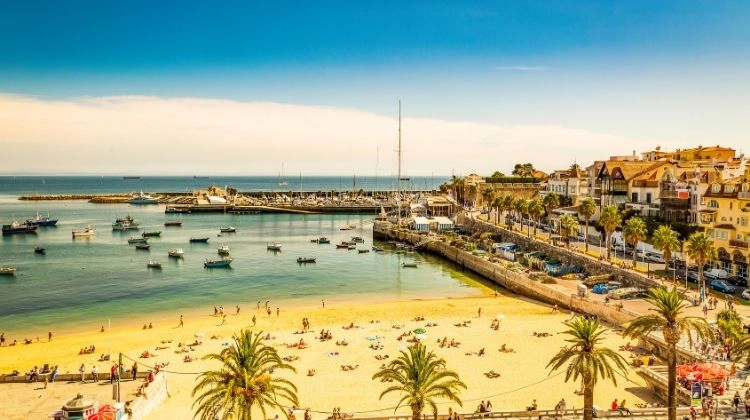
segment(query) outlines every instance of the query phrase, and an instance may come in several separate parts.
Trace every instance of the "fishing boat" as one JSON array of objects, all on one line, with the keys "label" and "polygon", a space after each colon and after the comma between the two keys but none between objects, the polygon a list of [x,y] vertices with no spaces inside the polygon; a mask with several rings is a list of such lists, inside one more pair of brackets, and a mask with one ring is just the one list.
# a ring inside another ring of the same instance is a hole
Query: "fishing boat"
[{"label": "fishing boat", "polygon": [[315,263],[316,261],[316,257],[298,257],[297,259],[297,263]]},{"label": "fishing boat", "polygon": [[347,247],[348,250],[353,250],[357,249],[356,245],[354,244],[349,244]]},{"label": "fishing boat", "polygon": [[181,227],[182,225],[182,221],[180,220],[172,220],[168,221],[165,221],[164,226],[167,227]]},{"label": "fishing boat", "polygon": [[204,263],[204,268],[228,268],[233,260],[231,257],[226,257],[219,260],[210,260],[206,259]]},{"label": "fishing boat", "polygon": [[113,231],[117,231],[138,230],[140,225],[129,215],[125,217],[118,218],[112,223],[112,227]]},{"label": "fishing boat", "polygon": [[80,229],[74,229],[72,232],[72,237],[74,238],[78,238],[91,237],[95,236],[96,229],[94,228],[90,225],[89,224],[86,228]]},{"label": "fishing boat", "polygon": [[346,226],[342,226],[339,230],[344,231],[353,230],[353,226],[349,225],[344,225]]},{"label": "fishing boat", "polygon": [[142,205],[158,204],[159,203],[157,198],[149,196],[150,195],[144,194],[141,190],[140,194],[133,196],[128,202],[129,204]]},{"label": "fishing boat", "polygon": [[147,243],[147,239],[142,237],[140,238],[135,237],[137,238],[130,237],[128,240],[128,244],[142,244]]},{"label": "fishing boat", "polygon": [[361,254],[365,253],[369,253],[371,251],[368,249],[358,249],[358,253]]},{"label": "fishing boat", "polygon": [[162,263],[154,260],[149,260],[147,263],[147,268],[157,269],[161,269],[162,267]]},{"label": "fishing boat", "polygon": [[16,272],[16,268],[12,267],[4,267],[0,266],[0,275],[10,276],[14,276]]},{"label": "fishing boat", "polygon": [[209,239],[208,237],[191,237],[189,241],[191,243],[207,243]]},{"label": "fishing boat", "polygon": [[123,180],[136,180],[142,178],[139,176],[123,176]]},{"label": "fishing boat", "polygon": [[38,227],[34,225],[31,225],[27,223],[20,223],[14,220],[10,224],[2,226],[2,235],[20,234],[31,233],[35,233]]},{"label": "fishing boat", "polygon": [[336,248],[339,249],[348,249],[349,245],[350,244],[342,243],[340,244],[336,244]]},{"label": "fishing boat", "polygon": [[46,249],[45,248],[40,246],[36,246],[34,249],[34,252],[37,254],[44,254],[46,253]]},{"label": "fishing boat", "polygon": [[150,249],[150,245],[147,243],[138,243],[140,244],[136,244],[135,249],[138,250],[148,250]]},{"label": "fishing boat", "polygon": [[183,258],[184,254],[184,250],[181,248],[172,248],[168,250],[168,255],[169,257],[178,258]]},{"label": "fishing boat", "polygon": [[219,255],[229,255],[230,253],[230,247],[227,245],[222,245],[217,250]]},{"label": "fishing boat", "polygon": [[279,243],[273,242],[275,243],[268,243],[267,246],[267,250],[274,251],[281,251],[282,245]]},{"label": "fishing boat", "polygon": [[27,225],[47,227],[54,226],[58,223],[58,219],[50,219],[49,214],[45,217],[42,217],[38,212],[34,218],[25,220]]},{"label": "fishing boat", "polygon": [[222,226],[224,227],[220,227],[220,232],[225,233],[232,233],[236,232],[236,228],[232,226]]},{"label": "fishing boat", "polygon": [[417,268],[417,263],[413,262],[404,262],[400,265],[404,268]]},{"label": "fishing boat", "polygon": [[365,243],[365,241],[362,237],[356,236],[351,238],[350,242],[355,243]]},{"label": "fishing boat", "polygon": [[161,231],[155,231],[149,232],[145,231],[142,233],[142,237],[144,238],[153,237],[160,237],[161,233]]},{"label": "fishing boat", "polygon": [[325,237],[321,237],[317,239],[318,244],[329,244],[330,242],[331,241],[327,238]]},{"label": "fishing boat", "polygon": [[384,252],[384,247],[374,246],[373,245],[372,250],[379,253]]},{"label": "fishing boat", "polygon": [[191,211],[190,207],[168,207],[165,209],[165,213],[174,214],[187,214],[191,213]]}]

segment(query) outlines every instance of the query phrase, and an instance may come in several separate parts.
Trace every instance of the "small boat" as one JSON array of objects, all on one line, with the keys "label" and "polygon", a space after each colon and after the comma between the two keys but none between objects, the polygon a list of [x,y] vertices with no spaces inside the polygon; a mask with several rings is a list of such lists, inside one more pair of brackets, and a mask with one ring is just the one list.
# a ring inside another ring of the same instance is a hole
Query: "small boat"
[{"label": "small boat", "polygon": [[140,194],[134,196],[129,200],[129,204],[142,205],[159,204],[158,199],[145,194],[141,190]]},{"label": "small boat", "polygon": [[123,180],[136,180],[142,178],[139,176],[123,176]]},{"label": "small boat", "polygon": [[353,250],[357,249],[356,245],[354,244],[349,244],[347,247],[348,250]]},{"label": "small boat", "polygon": [[273,242],[275,243],[271,243],[267,244],[267,250],[274,251],[281,251],[282,245],[279,243]]},{"label": "small boat", "polygon": [[12,267],[0,267],[0,275],[10,276],[14,276],[16,272],[16,268]]},{"label": "small boat", "polygon": [[140,225],[129,215],[125,217],[118,218],[112,223],[112,227],[113,231],[117,231],[138,230]]},{"label": "small boat", "polygon": [[182,221],[180,220],[169,220],[171,221],[166,221],[164,224],[165,227],[181,227],[182,225]]},{"label": "small boat", "polygon": [[355,243],[365,243],[365,241],[362,237],[356,236],[351,238],[350,242]]},{"label": "small boat", "polygon": [[181,248],[172,248],[168,250],[168,255],[169,257],[178,258],[183,258],[184,254],[184,250]]},{"label": "small boat", "polygon": [[44,254],[46,253],[46,249],[44,247],[38,246],[34,248],[34,252],[38,254]]},{"label": "small boat", "polygon": [[32,219],[27,219],[26,222],[27,225],[48,227],[57,225],[58,219],[51,219],[48,213],[48,217],[42,217],[37,211],[36,217]]},{"label": "small boat", "polygon": [[229,255],[230,253],[230,247],[227,245],[223,245],[218,248],[218,254],[221,255]]},{"label": "small boat", "polygon": [[317,239],[318,244],[329,244],[330,242],[331,241],[327,238],[325,237],[321,237]]},{"label": "small boat", "polygon": [[165,209],[165,213],[176,214],[187,214],[191,213],[191,211],[190,207],[168,207]]},{"label": "small boat", "polygon": [[224,226],[220,227],[220,232],[225,233],[232,233],[236,232],[236,228],[232,226]]},{"label": "small boat", "polygon": [[147,268],[160,269],[162,268],[162,263],[154,260],[149,260],[147,263]]},{"label": "small boat", "polygon": [[310,242],[313,243],[318,243],[319,240],[317,239],[311,239]]},{"label": "small boat", "polygon": [[368,249],[358,249],[358,253],[361,254],[365,253],[369,253],[371,251]]},{"label": "small boat", "polygon": [[314,263],[316,262],[316,258],[314,257],[298,257],[297,259],[297,263]]},{"label": "small boat", "polygon": [[353,230],[353,226],[349,225],[346,225],[342,227],[341,226],[340,230],[343,231]]},{"label": "small boat", "polygon": [[10,224],[2,226],[2,234],[5,235],[15,234],[36,233],[38,226],[25,223],[20,223],[14,220]]},{"label": "small boat", "polygon": [[191,242],[189,243],[207,243],[209,239],[208,237],[191,237],[189,241]]},{"label": "small boat", "polygon": [[147,243],[147,239],[142,237],[140,238],[134,238],[132,237],[128,239],[128,244],[143,244]]},{"label": "small boat", "polygon": [[96,229],[89,225],[86,228],[82,229],[76,229],[72,231],[72,237],[74,238],[85,237],[91,237],[95,236]]},{"label": "small boat", "polygon": [[349,245],[345,243],[341,243],[343,244],[336,244],[336,248],[339,249],[348,249]]},{"label": "small boat", "polygon": [[142,237],[144,238],[151,237],[160,237],[161,233],[161,231],[157,231],[149,232],[145,231],[142,233]]},{"label": "small boat", "polygon": [[231,257],[226,257],[219,260],[210,260],[206,259],[204,263],[204,268],[228,268],[233,260]]},{"label": "small boat", "polygon": [[372,249],[373,251],[378,252],[384,252],[384,248],[382,247],[377,246],[373,246]]},{"label": "small boat", "polygon": [[404,268],[417,268],[417,263],[413,262],[404,262],[400,265]]},{"label": "small boat", "polygon": [[150,245],[146,243],[138,243],[140,244],[136,244],[135,249],[138,250],[148,250],[150,249]]}]

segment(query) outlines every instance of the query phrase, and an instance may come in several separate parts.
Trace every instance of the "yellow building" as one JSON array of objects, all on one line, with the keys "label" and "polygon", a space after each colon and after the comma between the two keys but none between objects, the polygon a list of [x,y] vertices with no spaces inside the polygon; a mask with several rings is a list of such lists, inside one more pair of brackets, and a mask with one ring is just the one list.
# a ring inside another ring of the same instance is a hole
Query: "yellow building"
[{"label": "yellow building", "polygon": [[748,278],[748,260],[750,256],[749,244],[750,240],[750,168],[747,168],[743,176],[721,181],[716,181],[710,184],[701,201],[705,206],[700,212],[700,224],[705,230],[707,235],[712,239],[717,250],[717,256],[716,267],[724,269],[731,273]]}]

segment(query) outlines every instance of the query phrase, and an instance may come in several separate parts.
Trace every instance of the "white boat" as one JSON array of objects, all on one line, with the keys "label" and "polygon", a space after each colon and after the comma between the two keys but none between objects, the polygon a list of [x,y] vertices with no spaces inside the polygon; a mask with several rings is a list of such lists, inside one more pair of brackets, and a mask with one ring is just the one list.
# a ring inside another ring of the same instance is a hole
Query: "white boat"
[{"label": "white boat", "polygon": [[350,242],[357,243],[365,243],[365,241],[362,237],[356,236],[351,238]]},{"label": "white boat", "polygon": [[282,245],[279,243],[273,242],[275,243],[268,243],[267,246],[267,250],[276,251],[281,251]]},{"label": "white boat", "polygon": [[218,248],[218,254],[221,255],[229,255],[230,253],[230,247],[227,245],[223,245]]},{"label": "white boat", "polygon": [[128,202],[131,204],[142,205],[155,204],[159,203],[157,198],[149,196],[150,195],[144,194],[141,190],[140,194],[133,196]]},{"label": "white boat", "polygon": [[316,261],[316,257],[298,257],[297,259],[297,263],[315,263]]},{"label": "white boat", "polygon": [[236,232],[236,228],[232,226],[224,226],[220,227],[220,232],[225,233],[232,233]]},{"label": "white boat", "polygon": [[401,265],[402,267],[407,268],[417,268],[417,263],[413,262],[403,262]]},{"label": "white boat", "polygon": [[181,248],[172,248],[168,250],[168,256],[170,257],[179,258],[183,258],[184,254],[184,250]]},{"label": "white boat", "polygon": [[128,244],[142,244],[147,243],[147,239],[142,237],[138,238],[139,237],[134,238],[132,237],[128,239]]},{"label": "white boat", "polygon": [[16,272],[16,268],[12,267],[0,267],[0,275],[10,276],[14,276]]},{"label": "white boat", "polygon": [[210,260],[206,259],[204,263],[204,268],[228,268],[233,260],[231,257],[226,257],[219,260]]},{"label": "white boat", "polygon": [[72,237],[74,238],[87,237],[91,237],[95,236],[96,229],[89,225],[86,228],[82,229],[76,229],[72,231]]},{"label": "white boat", "polygon": [[147,263],[147,268],[161,269],[162,267],[162,263],[154,260],[149,260]]}]

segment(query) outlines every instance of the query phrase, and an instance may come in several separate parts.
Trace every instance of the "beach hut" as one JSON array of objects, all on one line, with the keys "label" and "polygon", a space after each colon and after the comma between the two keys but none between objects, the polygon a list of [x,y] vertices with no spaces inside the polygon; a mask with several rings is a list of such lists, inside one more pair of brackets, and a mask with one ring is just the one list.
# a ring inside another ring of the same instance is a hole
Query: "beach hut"
[{"label": "beach hut", "polygon": [[87,420],[92,415],[96,414],[98,411],[98,401],[95,400],[85,399],[82,394],[78,394],[75,398],[68,401],[62,407],[61,416],[55,415],[55,420]]},{"label": "beach hut", "polygon": [[411,224],[411,228],[419,232],[425,232],[425,233],[429,232],[429,222],[427,218],[425,217],[414,217],[412,220]]},{"label": "beach hut", "polygon": [[438,216],[433,218],[434,223],[436,226],[436,230],[439,232],[451,231],[454,230],[454,224],[452,220],[447,217],[442,216]]}]

